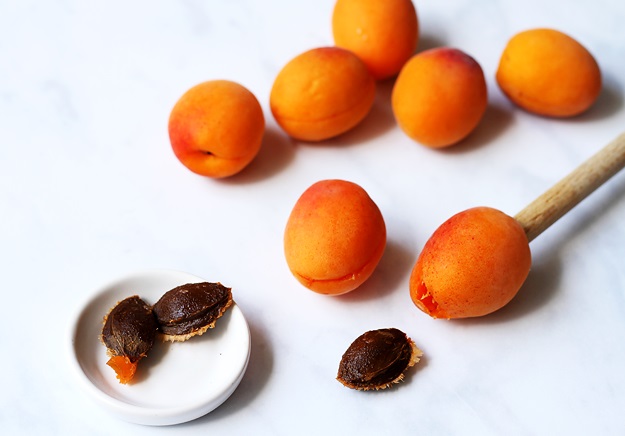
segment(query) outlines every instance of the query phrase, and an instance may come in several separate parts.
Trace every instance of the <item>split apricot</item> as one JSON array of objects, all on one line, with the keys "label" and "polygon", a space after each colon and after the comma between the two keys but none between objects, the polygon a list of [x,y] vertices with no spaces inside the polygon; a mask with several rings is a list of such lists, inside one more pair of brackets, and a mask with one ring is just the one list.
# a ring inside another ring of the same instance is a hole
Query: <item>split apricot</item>
[{"label": "split apricot", "polygon": [[510,100],[523,109],[536,114],[553,117],[569,117],[582,113],[594,103],[600,92],[602,85],[600,68],[591,53],[575,39],[557,30],[544,28],[528,30],[517,34],[508,42],[502,54],[496,75],[496,79],[501,89]]},{"label": "split apricot", "polygon": [[531,257],[528,240],[522,227],[515,219],[495,209],[486,207],[477,207],[456,214],[441,225],[427,241],[413,269],[410,279],[410,295],[415,305],[424,312],[435,318],[461,318],[482,316],[495,311],[506,305],[515,296],[528,275],[531,263]]},{"label": "split apricot", "polygon": [[322,180],[309,187],[297,201],[288,219],[284,235],[284,250],[287,263],[292,273],[305,287],[318,293],[336,295],[354,290],[368,279],[376,267],[382,256],[386,245],[386,230],[383,218],[379,209],[363,188],[354,183],[342,180]]},{"label": "split apricot", "polygon": [[362,61],[350,51],[335,47],[322,47],[307,51],[297,56],[285,65],[276,77],[270,93],[270,107],[275,120],[288,135],[296,139],[314,142],[328,139],[348,131],[359,123],[369,112],[373,104],[375,96],[375,81]]},{"label": "split apricot", "polygon": [[350,50],[362,59],[376,80],[392,77],[397,74],[405,63],[414,53],[417,46],[419,33],[417,13],[411,0],[337,0],[332,14],[332,27],[335,44],[340,47]]},{"label": "split apricot", "polygon": [[480,121],[487,107],[487,88],[482,68],[473,58],[458,49],[443,47],[424,51],[412,57],[401,70],[392,91],[392,108],[396,119],[400,127],[409,137],[423,145],[434,148],[446,147],[458,143],[473,131]]}]

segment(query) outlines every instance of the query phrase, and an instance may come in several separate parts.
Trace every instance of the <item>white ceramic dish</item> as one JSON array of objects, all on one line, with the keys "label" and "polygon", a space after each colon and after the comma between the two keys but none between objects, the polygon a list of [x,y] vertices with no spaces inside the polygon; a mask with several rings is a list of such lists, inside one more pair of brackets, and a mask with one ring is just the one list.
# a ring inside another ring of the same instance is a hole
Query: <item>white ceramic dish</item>
[{"label": "white ceramic dish", "polygon": [[[246,320],[236,303],[217,321],[215,328],[186,342],[166,343],[157,340],[149,355],[140,361],[132,384],[124,385],[119,383],[112,369],[105,364],[108,359],[105,348],[99,339],[103,318],[119,300],[137,294],[149,304],[154,304],[163,293],[181,284],[206,281],[198,277],[181,272],[166,270],[154,270],[133,274],[115,281],[99,289],[78,314],[71,330],[71,345],[70,352],[77,377],[84,388],[98,404],[117,417],[127,421],[147,425],[171,425],[189,421],[205,415],[223,403],[234,391],[240,383],[248,364],[251,346],[250,332]],[[233,296],[236,302],[236,291]]]}]

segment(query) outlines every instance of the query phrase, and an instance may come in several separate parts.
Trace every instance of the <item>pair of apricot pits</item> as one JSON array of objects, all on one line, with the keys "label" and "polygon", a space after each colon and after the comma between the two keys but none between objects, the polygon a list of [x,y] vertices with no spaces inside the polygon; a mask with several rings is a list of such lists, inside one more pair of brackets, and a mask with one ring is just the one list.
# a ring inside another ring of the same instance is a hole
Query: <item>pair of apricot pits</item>
[{"label": "pair of apricot pits", "polygon": [[136,295],[121,300],[105,315],[100,339],[107,349],[107,355],[111,358],[106,362],[115,372],[120,383],[125,384],[131,382],[136,372],[139,361],[146,357],[152,348],[158,335],[164,341],[183,342],[214,328],[217,321],[233,304],[231,288],[227,288],[220,283],[200,282],[202,283],[188,283],[169,290],[152,306]]},{"label": "pair of apricot pits", "polygon": [[[290,60],[276,76],[270,95],[270,108],[276,123],[292,138],[308,142],[320,142],[351,130],[367,116],[375,99],[376,81],[395,77],[391,104],[398,126],[414,141],[432,148],[450,147],[467,137],[478,126],[489,103],[483,70],[475,59],[458,49],[443,46],[415,54],[419,31],[416,11],[411,0],[337,0],[331,19],[335,46],[311,49]],[[512,218],[492,208],[474,208],[456,215],[440,227],[427,243],[414,268],[410,281],[412,299],[419,308],[434,317],[453,318],[484,315],[502,307],[517,293],[530,268],[529,244],[519,224]],[[356,289],[371,275],[381,258],[386,244],[386,228],[379,208],[360,186],[343,180],[325,180],[312,185],[299,198],[287,222],[284,239],[285,256],[291,272],[306,287],[319,293],[337,295]],[[266,123],[258,100],[243,85],[218,79],[197,85],[184,94],[173,108],[169,122],[170,141],[177,158],[193,172],[215,178],[228,177],[244,169],[259,152]],[[569,36],[554,29],[533,29],[516,34],[505,46],[495,78],[502,92],[515,104],[531,113],[551,117],[569,117],[582,113],[594,103],[601,89],[601,73],[595,60],[585,47]]]}]

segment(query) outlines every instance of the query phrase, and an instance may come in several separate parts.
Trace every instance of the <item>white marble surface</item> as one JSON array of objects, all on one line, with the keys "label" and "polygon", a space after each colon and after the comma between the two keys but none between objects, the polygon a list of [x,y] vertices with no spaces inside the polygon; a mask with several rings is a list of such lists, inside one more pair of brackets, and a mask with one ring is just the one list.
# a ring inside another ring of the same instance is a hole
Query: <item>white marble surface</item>
[{"label": "white marble surface", "polygon": [[[409,140],[395,125],[389,104],[392,81],[379,84],[376,105],[361,127],[320,147],[293,142],[278,129],[268,109],[268,96],[275,75],[288,60],[308,48],[332,44],[330,22],[333,0],[148,1],[6,0],[0,2],[0,257],[2,272],[0,425],[3,434],[373,434],[483,435],[624,434],[625,426],[625,173],[619,174],[532,243],[533,269],[521,292],[510,305],[489,317],[456,322],[431,319],[413,307],[408,295],[408,276],[420,249],[436,226],[454,213],[475,205],[493,206],[513,215],[625,128],[625,4],[620,0],[569,1],[561,0],[423,0],[416,2],[422,30],[419,49],[452,44],[477,58],[488,79],[490,107],[479,129],[463,144],[447,151],[431,151]],[[143,427],[113,419],[91,402],[75,383],[67,358],[67,332],[77,310],[94,289],[115,278],[146,267],[178,269],[232,286],[252,331],[252,351],[249,369],[235,394],[212,414],[176,427]],[[301,287],[288,272],[282,253],[282,232],[292,205],[307,186],[323,178],[343,178],[362,184],[382,210],[388,229],[388,249],[372,278],[358,291],[335,299],[315,294]],[[223,182],[202,178],[187,171],[172,155],[167,134],[167,117],[177,98],[193,84],[218,77],[238,81],[257,95],[266,113],[267,133],[260,156],[241,174]],[[515,32],[542,25],[572,34],[593,52],[604,72],[605,88],[596,105],[580,118],[558,121],[534,117],[511,106],[496,87],[493,75],[504,43]],[[396,389],[370,393],[350,391],[334,380],[340,357],[350,342],[365,330],[393,326],[406,331],[426,353],[423,360]]]}]

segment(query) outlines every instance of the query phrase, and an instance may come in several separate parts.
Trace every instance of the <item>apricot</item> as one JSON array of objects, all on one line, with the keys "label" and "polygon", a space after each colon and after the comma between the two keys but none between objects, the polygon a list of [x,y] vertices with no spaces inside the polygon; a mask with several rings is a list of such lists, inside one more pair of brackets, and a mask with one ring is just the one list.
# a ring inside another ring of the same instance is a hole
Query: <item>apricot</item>
[{"label": "apricot", "polygon": [[406,62],[414,53],[418,43],[419,31],[417,13],[411,0],[337,0],[333,9],[332,22],[333,35],[336,46],[350,50],[362,59],[375,79],[379,80],[395,76]]},{"label": "apricot", "polygon": [[296,139],[314,142],[334,137],[349,130],[358,124],[370,111],[375,97],[375,82],[362,61],[350,51],[335,47],[322,47],[307,51],[295,57],[283,67],[274,81],[270,95],[270,108],[277,123],[287,134]]},{"label": "apricot", "polygon": [[168,128],[171,145],[176,156],[182,164],[195,173],[208,177],[219,178],[231,176],[239,172],[253,160],[261,147],[265,126],[263,111],[257,99],[248,89],[237,83],[225,80],[213,80],[196,85],[183,94],[171,111]]},{"label": "apricot", "polygon": [[288,266],[294,276],[308,289],[323,294],[338,295],[354,290],[369,278],[380,260],[386,246],[386,227],[380,210],[363,188],[354,183],[342,180],[322,180],[309,187],[297,201],[287,221],[284,236],[284,251]]},{"label": "apricot", "polygon": [[524,31],[512,37],[507,44],[502,54],[496,74],[496,79],[500,88],[513,103],[530,112],[548,117],[570,117],[584,112],[595,102],[601,90],[602,82],[600,69],[594,58],[588,50],[573,38],[557,30],[540,28]]},{"label": "apricot", "polygon": [[482,68],[473,58],[458,49],[443,47],[424,51],[412,57],[401,70],[392,91],[392,107],[394,115],[401,129],[412,139],[428,147],[437,148],[445,147],[458,143],[473,131],[479,123],[487,107],[487,88]]},{"label": "apricot", "polygon": [[415,305],[424,312],[435,318],[461,318],[482,316],[495,311],[506,305],[517,293],[529,273],[531,258],[528,240],[521,225],[513,218],[493,208],[477,207],[456,214],[441,225],[427,241],[412,271],[410,279],[410,296]]}]

